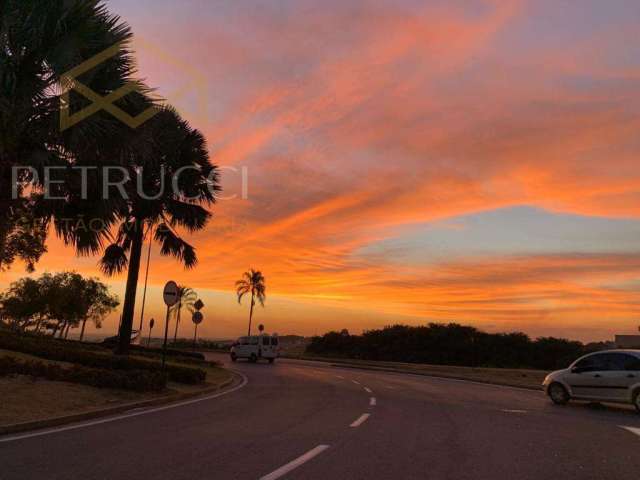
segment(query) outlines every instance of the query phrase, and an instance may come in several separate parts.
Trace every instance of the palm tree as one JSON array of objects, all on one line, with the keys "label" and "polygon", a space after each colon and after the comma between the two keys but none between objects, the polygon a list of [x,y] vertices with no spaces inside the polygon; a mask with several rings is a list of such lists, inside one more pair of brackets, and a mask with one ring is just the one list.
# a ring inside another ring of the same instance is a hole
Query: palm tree
[{"label": "palm tree", "polygon": [[197,294],[194,290],[189,287],[178,285],[178,301],[174,308],[176,316],[176,321],[174,335],[174,343],[176,342],[177,338],[178,327],[180,322],[180,318],[181,312],[182,307],[186,307],[189,312],[193,313],[195,310],[194,305],[198,298]]},{"label": "palm tree", "polygon": [[[22,258],[30,268],[42,255],[51,212],[39,200],[42,187],[43,168],[47,166],[99,165],[104,158],[109,158],[106,147],[119,142],[119,121],[106,112],[98,112],[64,132],[60,128],[60,93],[65,73],[117,43],[121,48],[115,55],[102,62],[81,78],[82,82],[97,94],[105,96],[128,83],[135,83],[131,78],[135,69],[128,45],[132,34],[129,27],[116,16],[110,14],[100,0],[4,0],[0,12],[0,212],[0,270],[9,267],[15,258]],[[87,105],[86,100],[79,95],[70,95],[67,106],[72,113]],[[15,167],[29,167],[35,170],[20,169],[16,181],[11,177]],[[148,92],[139,82],[137,91]],[[131,99],[121,99],[125,105]],[[36,190],[28,188],[33,183]]]},{"label": "palm tree", "polygon": [[[103,255],[100,263],[101,271],[110,276],[128,269],[127,279],[117,353],[124,354],[128,352],[131,334],[142,248],[146,237],[153,234],[153,239],[161,245],[160,255],[176,257],[186,268],[193,268],[197,262],[195,248],[183,239],[179,228],[191,233],[205,228],[211,214],[205,207],[214,203],[216,193],[219,189],[217,168],[210,163],[205,139],[200,132],[192,128],[171,107],[166,107],[137,129],[126,148],[129,163],[125,165],[128,177],[123,184],[124,192],[116,193],[110,204],[96,204],[97,214],[108,225],[118,224],[117,229],[96,231],[57,225],[65,238],[69,237],[79,250],[90,252],[103,249]],[[105,238],[110,239],[110,244],[103,248]]]},{"label": "palm tree", "polygon": [[239,280],[235,283],[238,301],[240,304],[242,297],[246,294],[251,293],[251,300],[249,320],[248,335],[251,335],[251,328],[253,312],[256,298],[263,308],[266,297],[266,293],[265,278],[260,271],[251,269],[243,274],[243,278]]}]

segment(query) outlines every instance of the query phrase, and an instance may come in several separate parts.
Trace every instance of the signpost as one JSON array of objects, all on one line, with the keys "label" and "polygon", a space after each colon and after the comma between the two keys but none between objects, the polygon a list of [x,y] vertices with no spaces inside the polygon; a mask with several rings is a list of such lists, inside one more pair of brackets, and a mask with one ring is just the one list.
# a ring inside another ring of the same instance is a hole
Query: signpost
[{"label": "signpost", "polygon": [[150,345],[151,333],[154,326],[155,322],[154,318],[151,318],[149,324],[149,332],[147,346],[148,348]]},{"label": "signpost", "polygon": [[163,348],[162,359],[162,367],[164,371],[165,366],[168,331],[170,308],[178,302],[178,288],[177,284],[173,281],[166,282],[163,292],[163,300],[167,307],[165,323],[165,328]]},{"label": "signpost", "polygon": [[194,338],[194,348],[196,348],[197,342],[197,332],[198,326],[204,319],[203,315],[200,311],[204,306],[204,304],[199,298],[194,304],[195,311],[192,316],[192,320],[195,325]]},{"label": "signpost", "polygon": [[192,316],[192,320],[195,325],[194,340],[194,349],[197,343],[197,332],[198,326],[203,320],[203,314],[199,311],[195,311]]}]

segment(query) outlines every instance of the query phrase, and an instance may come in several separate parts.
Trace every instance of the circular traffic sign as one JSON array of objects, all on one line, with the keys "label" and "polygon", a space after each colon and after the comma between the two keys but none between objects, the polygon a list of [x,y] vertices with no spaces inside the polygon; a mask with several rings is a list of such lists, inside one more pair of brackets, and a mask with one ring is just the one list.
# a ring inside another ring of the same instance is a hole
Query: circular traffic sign
[{"label": "circular traffic sign", "polygon": [[194,324],[198,325],[199,324],[203,321],[203,314],[199,311],[195,311],[192,316],[192,320]]},{"label": "circular traffic sign", "polygon": [[178,302],[178,288],[177,284],[173,281],[166,282],[163,292],[163,299],[165,304],[170,307],[174,305]]}]

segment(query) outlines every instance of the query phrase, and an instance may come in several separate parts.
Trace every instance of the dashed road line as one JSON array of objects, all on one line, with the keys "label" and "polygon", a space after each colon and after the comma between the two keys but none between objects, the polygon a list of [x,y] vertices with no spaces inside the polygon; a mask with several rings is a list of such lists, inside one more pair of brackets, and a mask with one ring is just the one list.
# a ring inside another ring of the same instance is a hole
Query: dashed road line
[{"label": "dashed road line", "polygon": [[634,435],[640,436],[640,428],[634,427],[624,426],[620,425],[620,428],[622,428],[630,432],[636,434]]},{"label": "dashed road line", "polygon": [[275,480],[283,476],[314,458],[321,453],[328,449],[329,445],[318,445],[318,446],[274,471],[260,478],[260,480]]},{"label": "dashed road line", "polygon": [[344,380],[345,378],[345,377],[338,375],[336,375],[336,378]]},{"label": "dashed road line", "polygon": [[366,413],[367,414],[363,414],[350,425],[350,427],[354,428],[358,427],[364,423],[370,416],[370,414]]},{"label": "dashed road line", "polygon": [[377,401],[375,397],[371,397],[370,400],[370,404],[368,405],[372,406],[376,406],[377,405]]},{"label": "dashed road line", "polygon": [[502,409],[502,412],[509,413],[525,413],[529,412],[527,410],[513,409]]},{"label": "dashed road line", "polygon": [[354,384],[359,385],[360,385],[360,382],[359,382],[355,380],[351,380]]},{"label": "dashed road line", "polygon": [[366,387],[364,387],[364,390],[368,393],[372,393],[372,390],[370,388]]}]

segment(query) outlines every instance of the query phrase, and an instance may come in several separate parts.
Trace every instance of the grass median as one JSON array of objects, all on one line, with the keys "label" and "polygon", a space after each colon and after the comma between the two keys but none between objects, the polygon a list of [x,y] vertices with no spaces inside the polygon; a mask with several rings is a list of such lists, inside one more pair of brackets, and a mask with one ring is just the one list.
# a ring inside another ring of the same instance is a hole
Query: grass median
[{"label": "grass median", "polygon": [[[98,388],[93,386],[65,381],[53,381],[39,376],[16,374],[0,375],[0,397],[2,401],[0,412],[0,428],[27,422],[45,421],[73,415],[96,414],[101,411],[148,402],[159,402],[182,398],[186,395],[196,395],[201,392],[211,391],[230,383],[234,377],[231,372],[209,362],[201,362],[196,365],[189,364],[205,371],[207,380],[198,384],[179,383],[170,380],[166,383],[166,387],[159,391],[138,391],[119,388]],[[70,369],[77,368],[77,364],[63,361],[45,359],[32,355],[0,348],[0,359],[8,357],[22,363],[34,362],[61,369]],[[173,360],[168,360],[167,367],[180,367],[185,365]],[[131,360],[144,360],[158,363],[146,357],[131,356]],[[104,370],[105,375],[113,374],[114,370]]]}]

